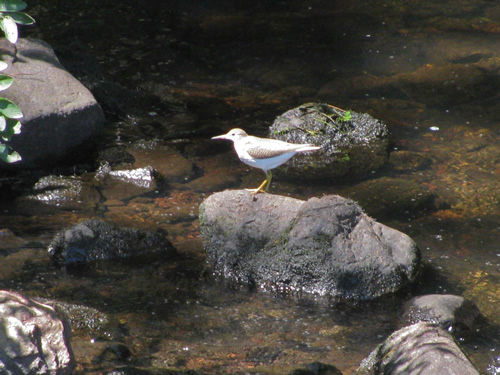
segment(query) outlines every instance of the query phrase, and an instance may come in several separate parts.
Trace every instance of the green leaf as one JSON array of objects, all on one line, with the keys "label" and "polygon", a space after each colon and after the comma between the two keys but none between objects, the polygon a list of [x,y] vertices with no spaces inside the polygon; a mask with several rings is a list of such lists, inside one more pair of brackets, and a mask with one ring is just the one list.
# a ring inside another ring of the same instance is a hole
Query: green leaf
[{"label": "green leaf", "polygon": [[0,91],[5,90],[11,86],[14,81],[13,77],[4,74],[0,74]]},{"label": "green leaf", "polygon": [[13,163],[22,160],[22,158],[19,153],[15,152],[17,151],[12,151],[9,155],[10,146],[4,144],[0,144],[0,159],[8,163]]},{"label": "green leaf", "polygon": [[352,117],[351,113],[350,111],[346,111],[342,119],[342,121],[350,121]]},{"label": "green leaf", "polygon": [[18,24],[27,25],[31,25],[35,23],[35,21],[32,17],[25,13],[21,12],[13,12],[8,15]]},{"label": "green leaf", "polygon": [[20,0],[1,0],[0,3],[0,12],[13,12],[20,11],[26,8],[28,6],[27,5],[24,1]]},{"label": "green leaf", "polygon": [[0,133],[0,137],[5,141],[9,141],[12,137],[13,136],[21,133],[21,129],[22,125],[21,124],[18,120],[8,119],[2,116],[0,116],[0,128],[1,128],[2,123],[4,125],[3,129],[0,129]]},{"label": "green leaf", "polygon": [[18,119],[23,117],[23,115],[19,108],[11,101],[9,100],[4,98],[0,98],[0,114],[4,115],[6,117],[14,119]]},{"label": "green leaf", "polygon": [[0,71],[1,71],[5,70],[8,66],[8,64],[6,62],[2,61],[0,61]]},{"label": "green leaf", "polygon": [[0,18],[0,27],[3,31],[5,35],[6,38],[12,43],[16,43],[18,38],[18,32],[17,25],[13,19],[9,16],[8,15]]}]

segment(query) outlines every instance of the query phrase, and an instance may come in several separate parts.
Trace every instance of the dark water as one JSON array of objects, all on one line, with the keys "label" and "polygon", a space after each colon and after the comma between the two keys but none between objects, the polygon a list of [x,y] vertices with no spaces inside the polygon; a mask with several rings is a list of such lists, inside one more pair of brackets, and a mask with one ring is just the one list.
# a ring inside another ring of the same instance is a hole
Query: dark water
[{"label": "dark water", "polygon": [[[29,187],[1,201],[0,232],[0,287],[80,306],[81,317],[74,320],[72,343],[80,372],[100,372],[127,364],[141,367],[196,369],[210,373],[256,372],[282,374],[299,365],[316,361],[334,364],[346,374],[352,373],[363,358],[396,328],[402,302],[414,295],[429,293],[455,293],[475,302],[484,317],[475,331],[457,335],[465,351],[481,372],[493,374],[499,371],[498,336],[500,299],[499,278],[499,97],[500,5],[491,1],[430,2],[354,1],[345,4],[328,1],[253,2],[197,1],[74,1],[29,1],[29,13],[37,19],[37,26],[20,33],[51,42],[64,64],[91,89],[107,114],[108,124],[99,149],[122,146],[135,156],[135,167],[151,165],[165,175],[169,184],[145,188],[110,180],[95,184],[95,164],[88,160],[58,173],[81,182],[82,192],[77,200],[57,199],[48,195],[30,198]],[[414,290],[376,302],[359,304],[314,302],[227,288],[212,279],[205,267],[197,220],[198,205],[208,194],[227,188],[254,187],[262,181],[263,174],[239,163],[230,148],[208,139],[236,126],[261,136],[277,115],[308,101],[321,101],[375,116],[389,125],[392,135],[391,157],[386,167],[361,181],[311,185],[274,179],[271,192],[302,198],[336,193],[357,200],[372,217],[410,235],[420,246],[426,267]],[[177,263],[111,264],[82,272],[62,271],[51,264],[45,249],[55,233],[68,225],[90,217],[98,217],[125,226],[154,230],[164,229],[186,259]]]}]

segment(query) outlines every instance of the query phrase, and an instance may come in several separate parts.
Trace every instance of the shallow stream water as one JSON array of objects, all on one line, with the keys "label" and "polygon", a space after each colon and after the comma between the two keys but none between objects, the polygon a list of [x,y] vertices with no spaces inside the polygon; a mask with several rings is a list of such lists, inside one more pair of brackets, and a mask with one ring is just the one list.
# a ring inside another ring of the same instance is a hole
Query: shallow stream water
[{"label": "shallow stream water", "polygon": [[[22,35],[43,39],[52,45],[64,65],[92,91],[107,115],[106,130],[99,143],[100,151],[119,146],[135,157],[134,167],[152,166],[164,176],[163,182],[146,187],[111,179],[96,183],[97,164],[92,153],[73,166],[40,172],[79,181],[78,199],[66,199],[58,192],[37,191],[26,181],[12,194],[0,196],[0,288],[67,303],[82,316],[73,322],[72,344],[80,373],[104,372],[120,366],[189,369],[210,373],[286,373],[302,364],[318,361],[335,365],[345,374],[353,373],[363,358],[396,329],[402,304],[412,296],[430,293],[453,293],[475,302],[483,316],[475,331],[456,334],[464,350],[481,373],[499,374],[498,332],[500,323],[499,240],[500,5],[492,1],[352,1],[343,3],[327,1],[247,1],[240,2],[216,1],[29,1],[28,11],[37,21],[36,27],[20,29]],[[425,267],[413,289],[375,302],[316,301],[227,288],[207,271],[197,221],[198,205],[208,194],[228,188],[256,187],[264,177],[260,170],[251,170],[239,162],[230,146],[209,139],[236,126],[263,137],[274,118],[287,110],[313,100],[373,115],[387,124],[392,134],[391,155],[386,166],[361,180],[309,184],[275,177],[270,192],[303,199],[332,193],[357,200],[370,216],[411,236],[420,247]],[[51,263],[46,248],[55,233],[72,224],[94,216],[124,226],[152,230],[164,229],[183,257],[179,262],[140,264],[108,264],[84,271],[59,269]]]}]

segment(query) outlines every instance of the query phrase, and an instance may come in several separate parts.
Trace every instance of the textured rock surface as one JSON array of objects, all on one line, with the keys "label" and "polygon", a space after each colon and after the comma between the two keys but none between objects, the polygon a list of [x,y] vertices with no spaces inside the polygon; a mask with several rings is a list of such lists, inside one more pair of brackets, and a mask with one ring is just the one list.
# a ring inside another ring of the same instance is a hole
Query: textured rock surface
[{"label": "textured rock surface", "polygon": [[[22,133],[13,137],[10,144],[22,157],[23,161],[7,166],[11,168],[35,168],[43,165],[47,162],[67,157],[82,156],[69,153],[72,149],[81,145],[100,130],[104,123],[104,114],[90,92],[62,66],[49,45],[39,40],[29,39],[19,39],[16,45],[17,49],[16,55],[13,45],[5,40],[0,40],[0,50],[5,61],[9,66],[5,72],[16,77],[13,85],[1,94],[16,103],[25,116],[21,120],[22,126]],[[3,162],[0,167],[6,167]]]},{"label": "textured rock surface", "polygon": [[270,137],[293,143],[310,143],[321,147],[321,152],[316,152],[305,157],[295,158],[276,170],[278,176],[287,179],[312,180],[316,182],[336,182],[339,178],[348,179],[361,179],[380,168],[388,159],[389,132],[385,124],[366,113],[350,112],[351,116],[349,120],[342,119],[346,112],[324,103],[307,103],[286,112],[276,118],[270,128]]},{"label": "textured rock surface", "polygon": [[395,332],[372,352],[362,363],[357,373],[365,375],[385,374],[392,375],[442,375],[478,375],[479,373],[458,346],[451,335],[437,325],[425,322],[420,322],[401,329]]},{"label": "textured rock surface", "polygon": [[426,321],[436,323],[447,329],[451,328],[459,324],[471,329],[475,320],[479,315],[479,311],[473,302],[467,300],[460,296],[447,294],[445,295],[433,294],[414,297],[405,304],[405,310],[403,315],[405,320],[409,325],[421,321]]},{"label": "textured rock surface", "polygon": [[370,299],[399,290],[413,281],[418,273],[420,256],[417,246],[407,235],[379,223],[368,217],[355,202],[338,196],[326,196],[305,201],[271,194],[261,194],[254,196],[244,190],[218,192],[206,199],[200,207],[200,228],[208,262],[218,274],[231,281],[259,287],[287,292],[358,299]]},{"label": "textured rock surface", "polygon": [[58,263],[73,264],[131,258],[135,260],[145,260],[151,257],[171,257],[178,253],[167,238],[160,234],[135,229],[121,228],[100,220],[87,220],[79,223],[58,233],[49,245],[48,252]]},{"label": "textured rock surface", "polygon": [[70,327],[52,307],[33,301],[18,294],[6,291],[0,291],[0,373],[12,375],[25,374],[71,374],[75,364],[69,343]]}]

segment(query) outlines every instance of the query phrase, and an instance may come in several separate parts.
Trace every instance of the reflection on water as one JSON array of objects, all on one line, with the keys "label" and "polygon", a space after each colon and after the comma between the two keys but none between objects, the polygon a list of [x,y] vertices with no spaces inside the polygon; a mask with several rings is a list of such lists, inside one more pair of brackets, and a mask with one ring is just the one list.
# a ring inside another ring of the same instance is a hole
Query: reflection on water
[{"label": "reflection on water", "polygon": [[[119,146],[135,158],[134,168],[154,167],[165,177],[158,185],[140,186],[97,174],[93,168],[67,176],[85,197],[57,199],[47,190],[36,200],[36,189],[2,201],[0,240],[0,287],[82,306],[81,317],[73,322],[73,347],[81,370],[103,370],[127,363],[135,366],[176,367],[218,373],[245,371],[285,373],[295,365],[317,361],[334,364],[347,374],[380,342],[396,328],[400,304],[411,295],[429,293],[455,293],[474,301],[486,319],[476,332],[461,338],[464,349],[481,371],[494,373],[498,337],[493,336],[499,324],[498,260],[499,56],[500,7],[492,1],[461,1],[459,5],[435,2],[357,1],[341,4],[321,1],[237,3],[215,2],[122,2],[85,2],[31,1],[29,7],[39,26],[21,32],[50,41],[64,64],[92,90],[107,113],[109,124],[101,149]],[[371,216],[410,235],[418,243],[427,266],[422,279],[409,294],[378,302],[358,305],[305,301],[224,288],[205,268],[197,220],[197,206],[208,194],[222,189],[255,186],[263,177],[259,170],[250,170],[238,161],[229,146],[211,143],[210,137],[237,126],[261,136],[277,115],[308,101],[322,101],[361,112],[367,112],[387,123],[393,136],[391,157],[387,166],[357,183],[308,186],[274,179],[271,192],[302,198],[336,193],[357,200]],[[44,250],[54,234],[67,225],[95,216],[123,225],[147,229],[164,229],[186,259],[174,264],[153,263],[148,265],[114,264],[83,271],[55,269]]]}]

